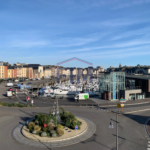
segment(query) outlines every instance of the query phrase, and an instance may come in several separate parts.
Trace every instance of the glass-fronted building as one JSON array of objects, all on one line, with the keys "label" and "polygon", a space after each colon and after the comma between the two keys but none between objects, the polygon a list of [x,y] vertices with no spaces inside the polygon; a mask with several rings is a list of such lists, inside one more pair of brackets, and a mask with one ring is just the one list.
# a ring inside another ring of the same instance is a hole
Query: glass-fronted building
[{"label": "glass-fronted building", "polygon": [[120,99],[121,96],[119,92],[121,90],[125,90],[125,72],[106,72],[102,73],[99,73],[99,92],[100,98],[110,100],[116,100]]}]

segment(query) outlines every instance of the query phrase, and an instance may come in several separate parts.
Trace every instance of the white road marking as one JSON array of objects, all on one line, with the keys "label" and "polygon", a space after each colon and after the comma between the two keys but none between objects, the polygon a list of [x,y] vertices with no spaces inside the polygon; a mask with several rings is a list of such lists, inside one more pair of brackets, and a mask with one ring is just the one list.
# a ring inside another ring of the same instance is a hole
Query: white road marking
[{"label": "white road marking", "polygon": [[134,111],[128,112],[123,113],[125,114],[136,113],[137,112],[146,111],[150,110],[150,109],[145,109],[141,110]]}]

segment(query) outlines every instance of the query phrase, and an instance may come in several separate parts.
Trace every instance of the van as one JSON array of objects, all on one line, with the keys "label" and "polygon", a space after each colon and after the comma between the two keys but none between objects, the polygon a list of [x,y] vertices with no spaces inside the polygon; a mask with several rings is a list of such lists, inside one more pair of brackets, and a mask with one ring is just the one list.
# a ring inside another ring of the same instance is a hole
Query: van
[{"label": "van", "polygon": [[87,93],[78,93],[80,94],[76,94],[74,98],[76,101],[79,100],[88,100],[89,98],[89,94]]},{"label": "van", "polygon": [[11,97],[12,95],[12,91],[7,91],[7,97]]},{"label": "van", "polygon": [[13,86],[13,83],[7,83],[8,88],[9,87]]}]

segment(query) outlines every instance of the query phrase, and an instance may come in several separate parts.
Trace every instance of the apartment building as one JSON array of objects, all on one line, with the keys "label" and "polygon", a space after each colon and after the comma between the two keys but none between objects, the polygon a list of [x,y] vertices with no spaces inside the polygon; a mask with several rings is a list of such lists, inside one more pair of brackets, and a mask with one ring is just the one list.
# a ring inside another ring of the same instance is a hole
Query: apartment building
[{"label": "apartment building", "polygon": [[38,66],[38,72],[40,73],[40,77],[41,79],[44,75],[44,73],[43,66]]},{"label": "apartment building", "polygon": [[17,77],[20,78],[22,77],[22,67],[17,67]]},{"label": "apartment building", "polygon": [[8,78],[8,66],[4,65],[3,62],[0,62],[0,79],[4,79]]},{"label": "apartment building", "polygon": [[21,73],[21,77],[26,78],[27,76],[27,68],[23,68],[25,67],[21,68],[22,69]]},{"label": "apartment building", "polygon": [[8,66],[8,78],[16,78],[17,76],[17,69],[12,66]]},{"label": "apartment building", "polygon": [[70,68],[66,68],[65,71],[66,76],[70,76]]},{"label": "apartment building", "polygon": [[33,77],[33,68],[32,67],[28,67],[27,70],[27,78],[32,79]]},{"label": "apartment building", "polygon": [[50,67],[48,66],[46,67],[44,67],[44,77],[46,78],[50,78],[52,75],[52,71]]},{"label": "apartment building", "polygon": [[83,69],[83,75],[87,75],[87,69]]},{"label": "apartment building", "polygon": [[78,69],[74,68],[72,73],[73,75],[77,75],[77,70]]}]

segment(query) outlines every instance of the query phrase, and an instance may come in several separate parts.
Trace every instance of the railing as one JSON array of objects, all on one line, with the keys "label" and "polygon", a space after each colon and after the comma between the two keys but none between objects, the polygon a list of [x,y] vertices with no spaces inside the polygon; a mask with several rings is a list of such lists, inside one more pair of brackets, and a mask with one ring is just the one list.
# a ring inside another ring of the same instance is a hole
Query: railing
[{"label": "railing", "polygon": [[138,89],[142,89],[142,87],[138,86],[134,87],[126,87],[126,90],[133,90]]}]

